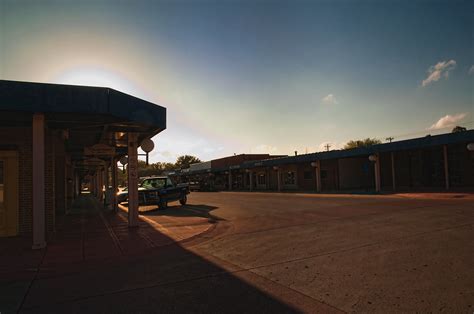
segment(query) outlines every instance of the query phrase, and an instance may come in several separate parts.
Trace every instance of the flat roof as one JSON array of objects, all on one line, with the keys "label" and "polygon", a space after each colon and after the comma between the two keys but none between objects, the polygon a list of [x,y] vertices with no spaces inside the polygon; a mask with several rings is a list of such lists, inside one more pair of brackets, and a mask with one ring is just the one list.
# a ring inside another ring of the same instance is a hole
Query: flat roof
[{"label": "flat roof", "polygon": [[107,87],[96,87],[42,83],[0,80],[0,125],[4,127],[31,127],[33,113],[44,113],[46,128],[54,130],[63,130],[68,132],[65,141],[66,150],[74,160],[81,162],[85,161],[84,149],[97,144],[105,144],[115,148],[116,156],[127,154],[127,139],[123,136],[128,132],[137,132],[139,142],[145,138],[149,138],[166,129],[166,108],[144,100]]},{"label": "flat roof", "polygon": [[[278,158],[273,158],[261,160],[249,161],[244,161],[242,164],[225,168],[190,171],[186,174],[199,174],[213,172],[221,172],[231,170],[256,168],[259,167],[270,167],[288,164],[311,162],[318,160],[322,160],[346,158],[366,156],[376,153],[391,152],[416,149],[431,147],[435,146],[462,143],[474,142],[474,130],[467,130],[467,131],[437,135],[429,135],[424,137],[374,145],[370,146],[344,150],[334,150],[326,152],[321,152]],[[176,174],[180,174],[178,171]]]},{"label": "flat roof", "polygon": [[269,159],[258,161],[248,161],[243,163],[241,168],[244,169],[259,167],[268,167],[293,163],[310,162],[318,160],[336,159],[363,156],[367,156],[375,153],[390,152],[424,148],[435,146],[444,145],[474,141],[474,130],[467,130],[467,131],[437,135],[428,135],[424,137],[374,145],[366,147],[361,147],[352,149],[340,150],[334,150],[326,152],[321,152],[281,158]]},{"label": "flat roof", "polygon": [[117,121],[129,124],[155,134],[166,129],[166,108],[144,100],[107,87],[97,87],[70,85],[28,82],[0,80],[0,110],[5,111],[27,112],[32,113],[37,113],[93,115],[115,117]]}]

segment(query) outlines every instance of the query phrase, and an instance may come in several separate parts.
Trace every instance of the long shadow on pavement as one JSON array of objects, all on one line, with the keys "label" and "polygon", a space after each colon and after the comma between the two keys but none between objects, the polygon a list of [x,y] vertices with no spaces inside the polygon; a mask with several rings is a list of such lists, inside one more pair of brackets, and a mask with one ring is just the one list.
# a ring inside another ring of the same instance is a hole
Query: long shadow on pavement
[{"label": "long shadow on pavement", "polygon": [[[254,282],[255,275],[231,265],[220,266],[211,261],[212,257],[201,256],[179,245],[142,219],[139,228],[129,229],[126,221],[120,214],[100,211],[98,202],[90,196],[82,196],[77,201],[88,210],[88,215],[78,214],[66,217],[55,240],[49,244],[44,261],[23,302],[20,312],[49,313],[238,313],[288,313],[297,312],[296,308],[280,300],[250,283],[248,278]],[[90,210],[93,205],[95,211]]]},{"label": "long shadow on pavement", "polygon": [[199,217],[208,219],[212,223],[223,220],[223,219],[212,214],[211,211],[217,209],[218,207],[201,204],[197,205],[193,204],[194,205],[174,206],[168,207],[167,209],[163,210],[156,208],[152,210],[141,212],[140,214],[144,216],[158,216],[181,217]]}]

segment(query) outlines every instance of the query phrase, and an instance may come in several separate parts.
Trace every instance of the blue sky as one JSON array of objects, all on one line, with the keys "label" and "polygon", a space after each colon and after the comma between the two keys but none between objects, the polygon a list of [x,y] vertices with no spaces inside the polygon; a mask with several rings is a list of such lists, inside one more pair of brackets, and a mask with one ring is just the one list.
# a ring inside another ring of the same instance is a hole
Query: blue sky
[{"label": "blue sky", "polygon": [[449,131],[455,124],[474,128],[474,69],[469,73],[474,63],[474,7],[471,1],[164,1],[85,1],[80,4],[70,1],[0,1],[0,77],[4,79],[109,86],[168,107],[168,129],[155,138],[156,149],[152,154],[152,161],[173,161],[180,154],[193,154],[205,160],[235,153],[260,153],[291,154],[297,149],[300,153],[320,151],[327,142],[337,149],[349,140],[368,137],[403,139]]}]

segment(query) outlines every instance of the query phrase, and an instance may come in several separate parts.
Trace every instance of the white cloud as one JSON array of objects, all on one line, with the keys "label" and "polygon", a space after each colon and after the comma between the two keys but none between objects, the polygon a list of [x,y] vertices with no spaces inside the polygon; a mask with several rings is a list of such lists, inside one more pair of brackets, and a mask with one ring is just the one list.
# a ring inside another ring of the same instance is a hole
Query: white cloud
[{"label": "white cloud", "polygon": [[252,153],[259,154],[273,154],[277,152],[277,147],[269,145],[263,144],[256,146],[252,151]]},{"label": "white cloud", "polygon": [[327,105],[333,105],[338,104],[338,103],[335,96],[332,94],[328,94],[328,95],[321,99],[322,103],[322,104]]},{"label": "white cloud", "polygon": [[449,76],[449,72],[455,68],[456,66],[456,61],[454,60],[451,60],[447,61],[441,61],[436,64],[437,65],[430,66],[430,67],[427,72],[428,72],[428,77],[422,81],[422,86],[424,87],[428,85],[433,82],[437,81],[444,76],[446,78],[450,77]]},{"label": "white cloud", "polygon": [[460,114],[448,115],[447,115],[441,118],[434,124],[430,127],[427,129],[431,130],[435,130],[455,126],[456,123],[464,119],[467,115],[467,113],[458,113]]},{"label": "white cloud", "polygon": [[470,74],[474,74],[474,65],[472,65],[469,70],[468,73]]}]

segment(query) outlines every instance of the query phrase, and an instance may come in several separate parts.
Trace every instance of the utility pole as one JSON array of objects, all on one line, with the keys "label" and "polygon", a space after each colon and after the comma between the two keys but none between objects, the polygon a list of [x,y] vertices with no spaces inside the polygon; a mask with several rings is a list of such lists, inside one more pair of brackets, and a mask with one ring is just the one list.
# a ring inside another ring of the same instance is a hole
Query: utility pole
[{"label": "utility pole", "polygon": [[324,147],[326,148],[326,151],[329,151],[329,148],[332,146],[330,144],[326,144]]},{"label": "utility pole", "polygon": [[385,140],[390,142],[391,143],[394,138],[395,137],[387,137]]}]

